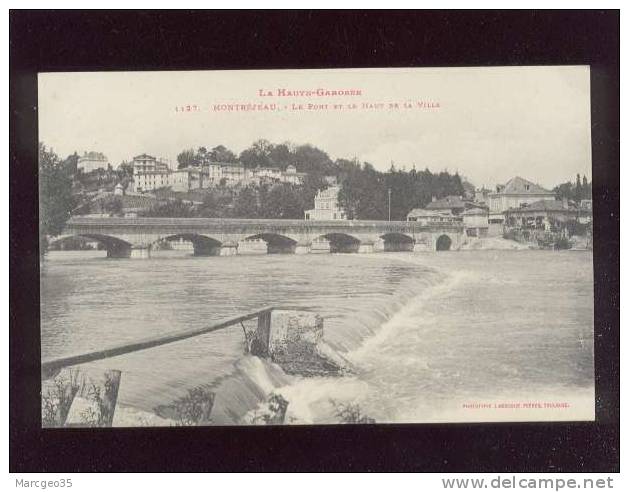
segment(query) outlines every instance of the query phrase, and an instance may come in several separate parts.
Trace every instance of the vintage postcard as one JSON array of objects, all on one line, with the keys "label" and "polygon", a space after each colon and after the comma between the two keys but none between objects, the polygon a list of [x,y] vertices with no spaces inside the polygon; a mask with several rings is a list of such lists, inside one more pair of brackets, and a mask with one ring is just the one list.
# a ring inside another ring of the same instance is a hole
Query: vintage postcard
[{"label": "vintage postcard", "polygon": [[595,420],[594,375],[590,74],[587,66],[534,67],[42,73],[38,77],[41,288],[42,427],[238,425],[278,425]]}]

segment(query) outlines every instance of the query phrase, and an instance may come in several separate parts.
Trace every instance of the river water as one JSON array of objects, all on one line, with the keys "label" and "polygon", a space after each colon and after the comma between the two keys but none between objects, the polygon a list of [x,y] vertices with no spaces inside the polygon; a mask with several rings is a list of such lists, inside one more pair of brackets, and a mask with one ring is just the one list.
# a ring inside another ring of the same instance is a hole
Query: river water
[{"label": "river water", "polygon": [[[103,252],[51,252],[41,267],[42,360],[84,352],[160,334],[199,327],[269,305],[306,306],[324,316],[324,339],[357,367],[352,376],[303,378],[285,375],[278,366],[243,354],[243,335],[239,326],[172,344],[84,366],[87,373],[113,367],[123,372],[118,402],[133,415],[151,415],[156,405],[167,404],[197,385],[216,387],[217,395],[212,417],[216,424],[246,424],[251,414],[270,392],[279,393],[289,401],[288,418],[293,423],[335,423],[339,404],[357,404],[362,414],[381,422],[419,422],[569,420],[594,419],[593,300],[592,253],[583,251],[461,251],[457,252],[191,257],[181,252],[163,252],[148,260],[106,259]],[[124,419],[117,410],[117,425],[141,425],[152,420]]]}]

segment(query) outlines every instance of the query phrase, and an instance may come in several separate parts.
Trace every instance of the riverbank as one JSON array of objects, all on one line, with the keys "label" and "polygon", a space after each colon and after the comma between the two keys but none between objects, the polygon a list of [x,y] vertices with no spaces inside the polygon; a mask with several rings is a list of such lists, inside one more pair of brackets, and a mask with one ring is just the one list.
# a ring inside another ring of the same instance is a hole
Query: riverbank
[{"label": "riverbank", "polygon": [[461,246],[460,250],[531,250],[538,249],[540,248],[533,244],[522,243],[512,240],[506,239],[499,237],[487,237],[485,238],[470,238],[466,243]]},{"label": "riverbank", "polygon": [[[511,239],[507,239],[500,237],[488,237],[484,238],[468,238],[465,243],[461,246],[460,250],[536,250],[545,249],[533,242],[521,242]],[[568,244],[570,245],[569,250],[576,251],[592,251],[591,239],[583,236],[572,236],[569,240]]]}]

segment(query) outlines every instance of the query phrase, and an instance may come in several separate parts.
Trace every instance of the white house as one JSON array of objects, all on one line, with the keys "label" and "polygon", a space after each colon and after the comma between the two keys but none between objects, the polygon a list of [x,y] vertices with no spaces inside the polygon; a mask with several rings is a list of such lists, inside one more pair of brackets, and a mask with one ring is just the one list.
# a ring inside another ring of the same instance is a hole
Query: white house
[{"label": "white house", "polygon": [[90,151],[92,152],[84,152],[83,156],[79,157],[77,164],[77,169],[83,171],[81,172],[88,173],[100,169],[107,170],[109,163],[106,157],[103,153]]},{"label": "white house", "polygon": [[339,206],[338,195],[340,191],[340,186],[333,186],[319,191],[315,197],[314,202],[314,209],[308,210],[304,212],[306,220],[346,220],[347,216],[346,211]]},{"label": "white house", "polygon": [[545,189],[538,185],[520,177],[516,176],[503,185],[496,185],[496,192],[488,194],[489,216],[488,220],[490,229],[490,235],[502,233],[502,229],[505,219],[504,212],[513,208],[518,208],[523,205],[527,205],[540,200],[555,200],[555,194],[551,191]]}]

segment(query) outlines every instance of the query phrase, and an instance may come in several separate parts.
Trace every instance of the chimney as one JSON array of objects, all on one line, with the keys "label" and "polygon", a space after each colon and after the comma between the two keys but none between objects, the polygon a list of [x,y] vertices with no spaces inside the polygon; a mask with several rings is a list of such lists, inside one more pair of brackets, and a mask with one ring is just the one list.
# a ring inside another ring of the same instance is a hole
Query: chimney
[{"label": "chimney", "polygon": [[568,207],[568,200],[566,196],[562,197],[562,207],[565,209],[569,208]]},{"label": "chimney", "polygon": [[432,199],[431,197],[432,202],[435,202],[437,200],[436,196],[432,195]]}]

